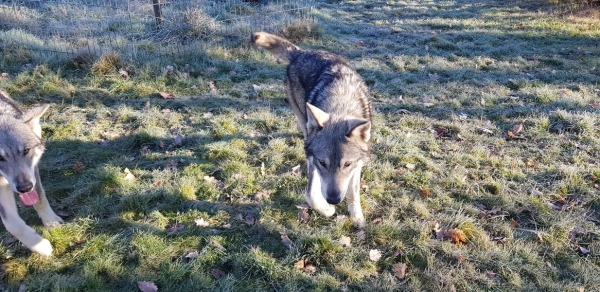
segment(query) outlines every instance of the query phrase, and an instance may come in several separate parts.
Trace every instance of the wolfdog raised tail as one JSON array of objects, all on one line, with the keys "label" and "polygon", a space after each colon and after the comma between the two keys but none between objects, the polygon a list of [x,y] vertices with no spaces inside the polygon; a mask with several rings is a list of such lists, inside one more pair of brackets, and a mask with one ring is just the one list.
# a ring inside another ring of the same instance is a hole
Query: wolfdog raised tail
[{"label": "wolfdog raised tail", "polygon": [[33,205],[45,226],[55,226],[64,221],[55,214],[49,205],[42,186],[37,165],[45,149],[41,136],[40,118],[48,108],[48,105],[37,106],[24,113],[4,90],[0,90],[0,216],[7,230],[31,250],[45,256],[51,255],[53,249],[51,243],[39,235],[20,218],[13,193],[18,193],[20,198],[25,205]]},{"label": "wolfdog raised tail", "polygon": [[264,32],[257,32],[252,35],[252,43],[268,51],[281,61],[288,64],[285,85],[289,102],[296,116],[298,125],[304,134],[309,180],[306,192],[306,199],[311,208],[328,217],[335,213],[335,207],[347,194],[349,212],[356,227],[364,227],[365,223],[359,196],[362,166],[371,160],[369,145],[372,125],[372,110],[368,91],[361,77],[340,56],[327,52],[302,50],[286,39]]}]

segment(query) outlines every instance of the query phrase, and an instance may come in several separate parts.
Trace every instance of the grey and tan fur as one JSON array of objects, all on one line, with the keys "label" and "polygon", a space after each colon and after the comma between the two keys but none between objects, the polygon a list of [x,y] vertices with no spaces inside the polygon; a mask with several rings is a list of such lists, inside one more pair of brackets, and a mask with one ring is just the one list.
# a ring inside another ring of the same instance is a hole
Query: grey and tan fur
[{"label": "grey and tan fur", "polygon": [[41,136],[41,126],[39,122],[41,117],[48,109],[48,105],[37,106],[24,113],[4,90],[0,90],[0,216],[4,225],[9,232],[31,250],[45,256],[52,255],[52,246],[50,242],[39,235],[34,229],[30,227],[20,218],[15,200],[15,194],[37,193],[37,200],[33,205],[45,226],[55,226],[64,221],[55,214],[49,205],[41,182],[37,164],[45,149]]},{"label": "grey and tan fur", "polygon": [[328,52],[302,50],[286,39],[264,32],[257,32],[252,35],[252,43],[268,51],[281,61],[288,64],[285,85],[289,102],[296,116],[297,122],[304,135],[309,179],[306,195],[307,202],[313,209],[328,217],[335,213],[334,205],[340,203],[344,197],[348,195],[348,209],[356,227],[364,227],[365,223],[359,195],[362,166],[371,160],[369,143],[371,135],[372,113],[370,100],[367,88],[359,74],[349,66],[347,62],[338,56]]}]

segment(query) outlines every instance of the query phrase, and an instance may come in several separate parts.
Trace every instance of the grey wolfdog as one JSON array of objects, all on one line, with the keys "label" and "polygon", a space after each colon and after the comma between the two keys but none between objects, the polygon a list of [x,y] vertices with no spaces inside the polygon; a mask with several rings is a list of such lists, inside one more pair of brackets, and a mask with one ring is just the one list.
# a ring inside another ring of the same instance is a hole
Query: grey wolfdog
[{"label": "grey wolfdog", "polygon": [[45,226],[55,226],[64,221],[54,213],[47,200],[41,182],[37,165],[45,149],[41,136],[40,117],[45,113],[49,106],[43,105],[35,107],[24,113],[4,90],[0,90],[0,217],[7,230],[32,251],[48,257],[52,252],[52,245],[48,240],[41,237],[34,229],[30,227],[18,216],[14,193],[18,193],[21,200],[26,205],[34,207]]},{"label": "grey wolfdog", "polygon": [[311,208],[328,217],[335,213],[334,205],[340,203],[348,194],[348,208],[355,226],[361,228],[365,226],[365,220],[362,211],[359,193],[361,172],[363,165],[371,160],[369,141],[371,136],[372,110],[367,88],[359,74],[348,65],[341,57],[327,52],[302,50],[286,39],[264,32],[257,32],[252,35],[252,43],[268,51],[281,61],[288,64],[286,77],[284,81],[288,100],[296,117],[297,122],[304,135],[309,179],[306,194],[306,199]]}]

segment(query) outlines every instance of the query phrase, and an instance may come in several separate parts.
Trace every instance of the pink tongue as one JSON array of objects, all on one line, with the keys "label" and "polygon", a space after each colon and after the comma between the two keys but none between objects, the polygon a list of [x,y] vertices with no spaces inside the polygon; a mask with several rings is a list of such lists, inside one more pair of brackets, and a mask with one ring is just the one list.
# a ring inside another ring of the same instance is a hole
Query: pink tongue
[{"label": "pink tongue", "polygon": [[39,198],[37,193],[35,190],[27,193],[20,193],[19,196],[25,205],[30,206],[34,204],[38,201]]}]

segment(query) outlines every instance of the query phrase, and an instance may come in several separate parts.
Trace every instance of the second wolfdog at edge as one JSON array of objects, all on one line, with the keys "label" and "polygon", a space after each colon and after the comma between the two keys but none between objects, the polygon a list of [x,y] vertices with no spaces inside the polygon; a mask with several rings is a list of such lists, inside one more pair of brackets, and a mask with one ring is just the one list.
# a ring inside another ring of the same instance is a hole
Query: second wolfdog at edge
[{"label": "second wolfdog at edge", "polygon": [[304,134],[308,171],[308,184],[306,192],[306,199],[311,208],[328,217],[335,213],[334,205],[340,203],[344,197],[348,195],[348,209],[356,227],[364,227],[365,223],[359,196],[362,166],[371,160],[370,148],[369,144],[371,135],[372,121],[372,110],[367,88],[358,73],[350,67],[346,61],[334,54],[322,51],[307,51],[299,48],[286,39],[264,32],[257,32],[252,35],[252,43],[270,52],[282,62],[288,63],[285,84],[288,100],[295,114],[298,125]]}]

